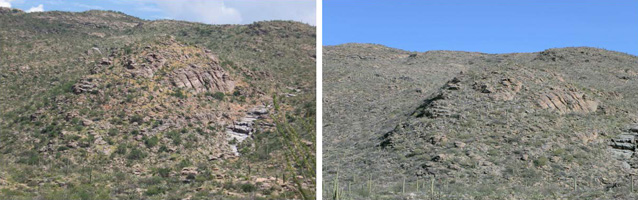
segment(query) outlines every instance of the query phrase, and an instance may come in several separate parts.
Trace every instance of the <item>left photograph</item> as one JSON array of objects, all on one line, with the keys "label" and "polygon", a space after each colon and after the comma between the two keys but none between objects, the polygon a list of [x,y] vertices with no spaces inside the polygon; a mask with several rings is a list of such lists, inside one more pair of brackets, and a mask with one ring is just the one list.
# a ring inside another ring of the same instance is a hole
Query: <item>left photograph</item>
[{"label": "left photograph", "polygon": [[117,0],[93,1],[0,0],[0,199],[315,199],[316,36],[315,0],[290,1],[280,0],[257,1],[148,1],[144,0],[122,1]]}]

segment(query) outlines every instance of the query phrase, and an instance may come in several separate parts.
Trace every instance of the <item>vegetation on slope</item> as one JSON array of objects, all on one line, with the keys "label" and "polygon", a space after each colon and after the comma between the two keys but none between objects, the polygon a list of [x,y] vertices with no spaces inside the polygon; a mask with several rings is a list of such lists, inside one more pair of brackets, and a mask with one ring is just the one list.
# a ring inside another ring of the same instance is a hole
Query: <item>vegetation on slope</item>
[{"label": "vegetation on slope", "polygon": [[620,160],[608,142],[622,134],[634,137],[629,131],[638,123],[636,86],[638,66],[638,57],[594,48],[573,48],[551,49],[536,53],[504,54],[489,54],[444,51],[408,52],[370,44],[347,44],[326,47],[325,65],[326,113],[324,133],[324,174],[325,196],[332,197],[336,194],[343,199],[441,198],[446,199],[535,199],[573,197],[635,199],[635,193],[630,192],[632,176],[636,169],[633,157]]},{"label": "vegetation on slope", "polygon": [[[301,197],[300,189],[313,192],[314,177],[302,176],[300,186],[291,180],[303,166],[291,165],[299,170],[291,172],[280,170],[287,166],[283,147],[294,141],[280,140],[280,134],[270,125],[282,123],[269,118],[259,120],[253,138],[237,145],[241,156],[233,157],[225,134],[226,125],[240,118],[254,106],[272,106],[272,96],[280,97],[281,111],[270,110],[275,114],[286,112],[286,123],[298,130],[299,140],[313,141],[315,130],[304,128],[306,123],[314,123],[314,49],[315,41],[314,28],[304,24],[283,21],[259,22],[249,25],[209,25],[176,21],[146,21],[120,13],[108,11],[23,13],[3,10],[0,15],[0,87],[3,94],[0,98],[0,164],[0,197],[12,199],[103,199],[107,198],[136,199],[283,198]],[[206,73],[228,77],[232,82],[216,82],[223,79],[201,79],[200,84],[181,86],[175,83],[179,76]],[[310,142],[308,148],[314,148]]]}]

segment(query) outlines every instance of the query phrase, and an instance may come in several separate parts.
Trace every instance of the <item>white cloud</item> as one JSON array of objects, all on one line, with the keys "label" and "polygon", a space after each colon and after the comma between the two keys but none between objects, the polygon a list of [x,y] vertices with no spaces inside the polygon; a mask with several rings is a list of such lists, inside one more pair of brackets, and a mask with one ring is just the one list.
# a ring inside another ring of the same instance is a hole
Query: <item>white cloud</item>
[{"label": "white cloud", "polygon": [[148,12],[159,12],[155,15],[162,15],[173,19],[199,22],[213,24],[248,24],[256,21],[273,20],[290,20],[299,21],[314,25],[316,16],[315,7],[315,0],[268,0],[270,1],[244,0],[165,0],[160,1],[152,0],[138,0],[134,1],[126,0],[111,0],[111,2],[122,5],[127,4],[131,6],[135,6],[138,10]]},{"label": "white cloud", "polygon": [[268,1],[237,0],[236,0],[234,1],[228,1],[226,6],[239,10],[244,20],[243,23],[251,23],[255,21],[272,20],[290,20],[299,21],[310,24],[315,24],[316,15],[315,8],[316,8],[314,0],[290,0]]},{"label": "white cloud", "polygon": [[4,7],[11,8],[11,1],[14,1],[12,0],[0,0],[0,7]]},{"label": "white cloud", "polygon": [[224,1],[208,1],[204,0],[182,1],[170,0],[172,1],[157,1],[156,3],[159,8],[172,18],[190,21],[195,21],[205,23],[211,23],[216,24],[220,23],[229,24],[238,24],[242,22],[242,17],[238,10],[226,6]]},{"label": "white cloud", "polygon": [[32,7],[26,11],[27,13],[34,12],[42,12],[44,11],[43,4],[40,4],[36,7]]}]

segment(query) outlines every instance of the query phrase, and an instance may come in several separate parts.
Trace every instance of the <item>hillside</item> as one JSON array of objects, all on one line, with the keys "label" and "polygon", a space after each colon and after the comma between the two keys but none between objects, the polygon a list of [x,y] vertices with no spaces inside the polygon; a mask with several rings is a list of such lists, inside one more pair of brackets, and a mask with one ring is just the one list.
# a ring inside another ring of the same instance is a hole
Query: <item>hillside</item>
[{"label": "hillside", "polygon": [[364,199],[427,198],[456,199],[526,199],[571,198],[632,199],[637,196],[630,192],[632,175],[636,173],[635,148],[638,125],[638,57],[601,49],[582,47],[550,49],[535,53],[492,54],[446,51],[409,52],[371,44],[345,44],[324,47],[324,175],[324,197],[333,197],[337,190],[342,198]]},{"label": "hillside", "polygon": [[258,22],[248,25],[211,25],[169,20],[147,21],[118,12],[106,11],[25,13],[15,9],[0,8],[0,153],[0,199],[140,199],[297,198],[314,195],[314,143],[315,133],[313,128],[315,111],[315,27],[300,23],[285,21]]}]

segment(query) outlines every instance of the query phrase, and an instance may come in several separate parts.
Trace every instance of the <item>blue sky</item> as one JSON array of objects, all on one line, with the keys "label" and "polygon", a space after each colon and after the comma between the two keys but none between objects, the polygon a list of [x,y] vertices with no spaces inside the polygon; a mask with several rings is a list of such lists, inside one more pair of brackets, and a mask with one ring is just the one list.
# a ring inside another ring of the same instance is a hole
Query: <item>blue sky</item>
[{"label": "blue sky", "polygon": [[370,0],[364,2],[351,0],[323,0],[323,45],[334,45],[352,42],[365,43],[374,43],[411,51],[448,50],[474,51],[489,53],[534,52],[557,47],[584,46],[595,47],[638,55],[638,0],[564,0],[560,1],[548,0],[484,0],[480,1],[460,0],[431,0],[427,1],[415,0],[408,1]]},{"label": "blue sky", "polygon": [[199,22],[211,24],[248,24],[256,21],[271,20],[293,20],[315,25],[316,14],[316,4],[314,0],[270,0],[266,1],[256,0],[102,0],[98,1],[80,0],[0,0],[0,7],[11,7],[20,9],[26,11],[50,11],[54,10],[63,11],[84,11],[93,9],[122,11],[121,12],[144,19],[172,19]]}]

